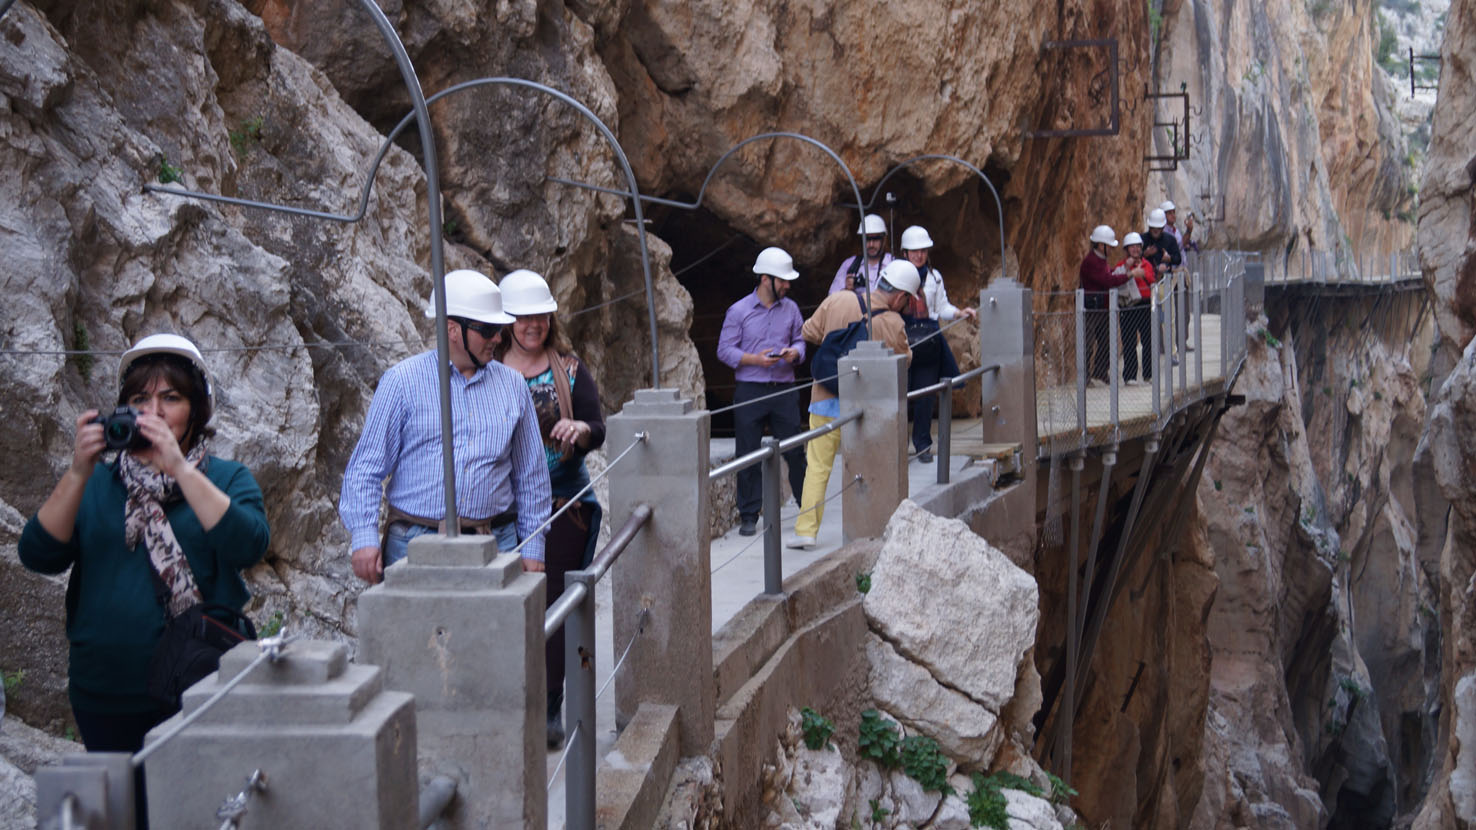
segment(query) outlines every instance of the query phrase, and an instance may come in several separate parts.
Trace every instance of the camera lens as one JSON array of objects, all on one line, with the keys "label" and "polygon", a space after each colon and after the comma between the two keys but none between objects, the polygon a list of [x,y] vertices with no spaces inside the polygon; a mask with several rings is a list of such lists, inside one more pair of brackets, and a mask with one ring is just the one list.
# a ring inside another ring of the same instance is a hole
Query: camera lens
[{"label": "camera lens", "polygon": [[108,442],[119,446],[125,446],[131,441],[134,428],[134,424],[121,420],[111,420],[107,425],[106,437]]}]

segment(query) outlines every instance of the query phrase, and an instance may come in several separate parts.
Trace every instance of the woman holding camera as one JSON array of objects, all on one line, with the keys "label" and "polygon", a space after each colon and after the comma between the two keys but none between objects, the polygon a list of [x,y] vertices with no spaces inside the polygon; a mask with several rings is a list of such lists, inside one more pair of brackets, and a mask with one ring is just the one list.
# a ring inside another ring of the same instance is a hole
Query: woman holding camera
[{"label": "woman holding camera", "polygon": [[[584,456],[603,445],[606,432],[596,383],[586,367],[571,351],[555,316],[557,305],[545,280],[536,272],[516,269],[500,281],[504,311],[516,318],[495,353],[500,362],[522,373],[533,399],[549,468],[554,511],[564,507],[590,480]],[[602,510],[591,490],[550,525],[546,541],[547,606],[551,606],[563,593],[565,572],[585,567],[593,556]],[[563,628],[547,639],[545,656],[548,699],[548,745],[556,748],[564,739],[561,708],[563,697],[564,665]]]},{"label": "woman holding camera", "polygon": [[[142,747],[145,734],[178,708],[149,696],[149,666],[167,620],[200,603],[219,603],[240,612],[249,596],[239,572],[259,562],[268,547],[269,531],[260,488],[244,465],[208,455],[212,398],[208,375],[201,353],[188,339],[172,334],[154,334],[139,341],[121,357],[119,405],[137,411],[132,426],[127,411],[109,416],[106,427],[92,410],[77,417],[72,462],[40,509],[26,524],[19,543],[19,557],[26,568],[53,575],[71,568],[66,598],[70,703],[83,741],[89,751],[135,752]],[[108,450],[118,450],[115,461],[103,462]]]}]

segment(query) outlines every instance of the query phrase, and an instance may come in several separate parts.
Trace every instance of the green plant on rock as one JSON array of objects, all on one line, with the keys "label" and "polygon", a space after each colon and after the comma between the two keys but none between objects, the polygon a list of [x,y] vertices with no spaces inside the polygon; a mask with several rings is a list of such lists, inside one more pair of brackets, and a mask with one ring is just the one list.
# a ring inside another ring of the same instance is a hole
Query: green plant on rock
[{"label": "green plant on rock", "polygon": [[872,571],[858,571],[855,578],[856,586],[859,593],[868,594],[872,584]]},{"label": "green plant on rock", "polygon": [[166,157],[161,154],[155,157],[158,166],[157,179],[160,184],[169,184],[179,182],[183,180],[183,173],[181,169],[171,164]]},{"label": "green plant on rock", "polygon": [[801,711],[801,728],[805,745],[812,750],[819,750],[825,747],[834,731],[833,723],[810,707],[804,707]]},{"label": "green plant on rock", "polygon": [[1267,329],[1263,327],[1258,332],[1268,347],[1278,350],[1281,346],[1281,341],[1277,338]]},{"label": "green plant on rock", "polygon": [[261,142],[264,117],[259,115],[242,121],[239,130],[232,130],[228,132],[229,141],[237,155],[245,155],[257,144]]},{"label": "green plant on rock", "polygon": [[951,794],[952,789],[947,782],[948,760],[942,753],[936,740],[928,736],[914,735],[902,740],[900,758],[904,773],[922,785],[925,791],[939,792],[945,795]]},{"label": "green plant on rock", "polygon": [[879,799],[874,798],[869,800],[869,804],[871,811],[870,817],[873,824],[879,824],[883,822],[890,813],[890,811],[880,806]]},{"label": "green plant on rock", "polygon": [[4,693],[8,696],[12,696],[20,689],[25,677],[25,670],[17,670],[12,672],[6,672],[0,671],[0,682],[3,682]]},{"label": "green plant on rock", "polygon": [[987,778],[979,773],[974,773],[971,779],[973,789],[965,798],[971,826],[994,828],[998,830],[1008,830],[1009,820],[1007,809],[1007,801],[1001,792],[998,783],[993,776]]},{"label": "green plant on rock", "polygon": [[886,769],[894,768],[900,763],[899,748],[901,743],[897,724],[885,718],[875,709],[862,711],[857,745],[859,757],[869,759]]},{"label": "green plant on rock", "polygon": [[1059,805],[1068,802],[1070,798],[1080,794],[1062,779],[1053,773],[1047,772],[1047,778],[1051,788],[1049,799],[1052,803]]},{"label": "green plant on rock", "polygon": [[258,631],[259,637],[263,638],[275,636],[280,632],[284,622],[284,617],[283,613],[280,609],[275,611],[267,621],[261,625]]}]

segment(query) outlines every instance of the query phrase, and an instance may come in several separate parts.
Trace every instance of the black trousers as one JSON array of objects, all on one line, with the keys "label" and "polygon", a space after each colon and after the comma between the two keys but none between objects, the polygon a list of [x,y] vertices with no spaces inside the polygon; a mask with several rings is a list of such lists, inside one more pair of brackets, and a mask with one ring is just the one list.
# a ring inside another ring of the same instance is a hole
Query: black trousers
[{"label": "black trousers", "polygon": [[1148,380],[1152,379],[1154,358],[1151,352],[1152,345],[1150,324],[1151,320],[1150,306],[1146,301],[1126,308],[1121,311],[1120,328],[1123,358],[1123,381],[1136,380],[1139,370],[1139,344],[1141,344],[1142,360],[1142,379]]},{"label": "black trousers", "polygon": [[[73,714],[86,749],[90,752],[119,752],[136,753],[142,748],[147,732],[169,717],[169,713],[161,710],[142,714],[127,713],[121,714],[88,712],[73,708]],[[147,830],[148,824],[144,766],[135,767],[134,773],[136,829]]]},{"label": "black trousers", "polygon": [[[801,432],[799,404],[800,390],[747,406],[733,409],[737,457],[761,448],[765,425],[774,437],[782,440]],[[756,519],[762,508],[762,480],[761,465],[755,465],[737,473],[738,503],[740,518]],[[803,490],[806,465],[804,447],[799,447],[784,453],[791,490],[797,500]],[[746,382],[740,381],[736,386],[733,403],[738,405],[784,389],[790,384]]]},{"label": "black trousers", "polygon": [[[546,608],[551,608],[565,590],[565,573],[582,569],[591,534],[597,536],[599,532],[599,518],[596,506],[581,502],[553,522],[548,531],[545,541]],[[561,625],[556,632],[547,638],[545,646],[545,664],[550,717],[556,713],[563,698],[563,686],[565,678],[565,628]]]},{"label": "black trousers", "polygon": [[[941,335],[914,347],[911,361],[908,366],[908,390],[912,391],[937,383],[941,376],[942,362]],[[912,443],[917,453],[932,445],[931,426],[937,399],[936,395],[926,395],[908,403],[912,424]]]}]

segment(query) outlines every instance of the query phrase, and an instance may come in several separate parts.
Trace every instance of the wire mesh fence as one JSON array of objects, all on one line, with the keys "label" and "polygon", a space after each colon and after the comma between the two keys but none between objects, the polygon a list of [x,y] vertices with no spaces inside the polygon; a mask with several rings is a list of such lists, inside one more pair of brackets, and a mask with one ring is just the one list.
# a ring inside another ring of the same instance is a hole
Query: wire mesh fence
[{"label": "wire mesh fence", "polygon": [[1040,454],[1056,456],[1143,435],[1156,430],[1187,403],[1222,391],[1244,355],[1245,267],[1256,255],[1232,251],[1211,251],[1191,256],[1182,268],[1162,272],[1146,297],[1137,292],[1041,292],[1032,296],[1038,429]]}]

